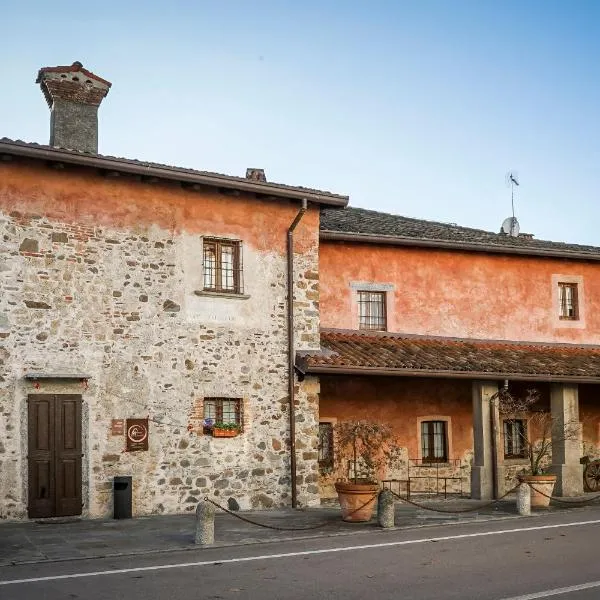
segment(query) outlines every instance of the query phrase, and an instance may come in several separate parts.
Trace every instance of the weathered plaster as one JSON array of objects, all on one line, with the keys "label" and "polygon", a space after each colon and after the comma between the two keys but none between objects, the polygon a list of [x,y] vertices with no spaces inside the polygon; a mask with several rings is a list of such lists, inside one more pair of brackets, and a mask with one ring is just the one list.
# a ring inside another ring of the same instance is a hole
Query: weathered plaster
[{"label": "weathered plaster", "polygon": [[[600,344],[600,264],[536,257],[489,255],[478,253],[323,241],[320,248],[321,290],[321,323],[323,327],[356,329],[352,282],[395,282],[395,293],[388,293],[388,319],[390,331],[439,336],[573,343]],[[565,280],[578,282],[581,288],[580,301],[581,319],[572,325],[557,319],[556,283],[555,278],[558,274]]]}]

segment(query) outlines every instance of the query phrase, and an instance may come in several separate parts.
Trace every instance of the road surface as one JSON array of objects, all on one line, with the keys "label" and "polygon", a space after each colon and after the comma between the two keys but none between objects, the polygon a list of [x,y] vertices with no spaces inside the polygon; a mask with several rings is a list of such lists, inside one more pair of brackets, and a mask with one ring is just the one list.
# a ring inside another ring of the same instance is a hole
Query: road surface
[{"label": "road surface", "polygon": [[445,600],[532,600],[550,597],[560,600],[596,600],[600,595],[600,507],[528,518],[430,527],[398,531],[382,531],[346,536],[128,557],[26,565],[0,568],[0,600],[265,600],[310,599]]}]

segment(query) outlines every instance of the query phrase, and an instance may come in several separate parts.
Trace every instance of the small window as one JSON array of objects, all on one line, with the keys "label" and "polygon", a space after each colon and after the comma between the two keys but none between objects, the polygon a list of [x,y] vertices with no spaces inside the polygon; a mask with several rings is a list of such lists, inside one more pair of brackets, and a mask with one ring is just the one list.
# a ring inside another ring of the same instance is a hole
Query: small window
[{"label": "small window", "polygon": [[446,421],[423,421],[421,424],[421,441],[422,459],[423,463],[432,463],[447,462],[448,457],[447,452],[448,445],[447,440],[447,425]]},{"label": "small window", "polygon": [[576,283],[564,283],[562,282],[558,284],[559,288],[559,315],[560,319],[569,320],[579,320],[578,294],[578,287]]},{"label": "small window", "polygon": [[503,426],[504,436],[504,458],[526,458],[526,425],[524,420],[514,419],[504,420]]},{"label": "small window", "polygon": [[243,293],[241,242],[237,241],[205,238],[203,242],[204,249],[203,260],[203,285],[205,291],[229,293]]},{"label": "small window", "polygon": [[319,469],[332,469],[334,456],[333,441],[333,424],[330,422],[319,422],[318,455]]},{"label": "small window", "polygon": [[236,425],[241,428],[241,399],[221,398],[204,398],[203,416],[205,424],[205,432],[210,431],[211,425],[219,424]]},{"label": "small window", "polygon": [[386,292],[358,291],[359,321],[359,329],[364,330],[375,330],[384,331],[387,329],[386,314]]}]

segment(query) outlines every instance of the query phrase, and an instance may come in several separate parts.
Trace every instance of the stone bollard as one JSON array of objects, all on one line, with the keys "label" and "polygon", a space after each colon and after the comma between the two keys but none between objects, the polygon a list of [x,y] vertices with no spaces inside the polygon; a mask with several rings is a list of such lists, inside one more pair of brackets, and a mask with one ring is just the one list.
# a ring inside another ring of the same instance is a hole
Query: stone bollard
[{"label": "stone bollard", "polygon": [[529,484],[522,482],[519,486],[517,490],[517,506],[518,514],[522,516],[527,516],[531,515],[531,503],[530,488]]},{"label": "stone bollard", "polygon": [[215,508],[213,504],[206,500],[199,503],[196,510],[196,521],[195,544],[205,546],[214,544],[214,528]]},{"label": "stone bollard", "polygon": [[390,528],[395,526],[395,506],[394,495],[390,490],[384,489],[379,493],[378,500],[378,523],[381,528]]}]

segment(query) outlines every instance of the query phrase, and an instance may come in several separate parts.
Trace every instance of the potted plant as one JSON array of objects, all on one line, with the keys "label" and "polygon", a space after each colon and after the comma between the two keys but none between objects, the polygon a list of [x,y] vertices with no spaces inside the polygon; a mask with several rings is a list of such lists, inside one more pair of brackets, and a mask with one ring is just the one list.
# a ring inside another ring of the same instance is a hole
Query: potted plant
[{"label": "potted plant", "polygon": [[549,472],[553,441],[580,440],[581,425],[579,421],[570,421],[566,423],[561,423],[553,417],[547,407],[541,404],[539,391],[535,389],[529,389],[521,396],[510,393],[506,384],[495,396],[498,400],[498,407],[500,415],[506,419],[527,419],[527,426],[519,431],[520,442],[525,451],[525,456],[528,460],[528,467],[519,474],[519,481],[530,484],[531,507],[548,507],[556,480],[556,475]]},{"label": "potted plant", "polygon": [[338,422],[334,428],[336,448],[335,456],[336,470],[339,474],[347,467],[347,478],[336,481],[335,486],[342,512],[342,520],[350,522],[362,522],[371,520],[379,488],[378,477],[381,471],[399,455],[399,449],[393,444],[394,438],[391,426],[367,421]]},{"label": "potted plant", "polygon": [[239,434],[240,430],[239,424],[231,422],[224,422],[216,421],[210,425],[209,429],[213,437],[235,437]]}]

